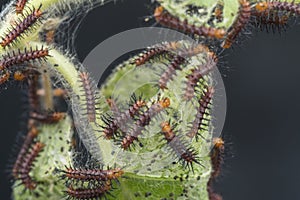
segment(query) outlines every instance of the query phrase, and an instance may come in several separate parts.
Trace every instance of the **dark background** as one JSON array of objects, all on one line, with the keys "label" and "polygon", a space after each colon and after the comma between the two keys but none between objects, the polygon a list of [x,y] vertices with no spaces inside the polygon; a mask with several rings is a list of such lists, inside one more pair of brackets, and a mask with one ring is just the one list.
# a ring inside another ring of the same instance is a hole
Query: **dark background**
[{"label": "dark background", "polygon": [[[227,65],[221,68],[223,74],[227,92],[228,108],[224,134],[230,150],[225,163],[223,175],[218,182],[217,190],[222,194],[225,200],[265,200],[300,199],[300,188],[299,184],[300,172],[300,154],[300,132],[299,121],[300,103],[299,84],[300,80],[299,51],[300,41],[299,37],[300,27],[294,26],[288,32],[281,35],[254,32],[250,39],[224,54],[223,60],[229,61]],[[76,45],[80,59],[84,58],[97,44],[112,35],[131,28],[140,27],[146,24],[142,23],[144,17],[151,14],[152,6],[148,6],[150,1],[143,0],[126,0],[103,6],[92,11],[83,22],[78,34]],[[19,121],[22,111],[20,91],[12,88],[0,94],[0,110],[1,132],[0,149],[1,153],[0,178],[0,199],[9,199],[10,193],[8,180],[5,173],[6,168],[19,125]]]}]

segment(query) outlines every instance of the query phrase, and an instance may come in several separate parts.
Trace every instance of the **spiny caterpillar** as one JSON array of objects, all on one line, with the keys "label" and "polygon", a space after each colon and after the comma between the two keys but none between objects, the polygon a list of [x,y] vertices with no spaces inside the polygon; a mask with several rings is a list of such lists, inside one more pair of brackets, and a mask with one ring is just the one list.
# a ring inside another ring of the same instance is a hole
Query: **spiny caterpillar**
[{"label": "spiny caterpillar", "polygon": [[299,3],[291,2],[281,2],[277,0],[273,1],[264,1],[256,3],[255,7],[256,11],[260,12],[273,11],[275,10],[289,12],[293,14],[298,15],[300,14],[300,5]]},{"label": "spiny caterpillar", "polygon": [[246,0],[239,0],[240,6],[239,14],[236,20],[232,26],[232,28],[228,33],[225,40],[222,45],[223,48],[229,48],[238,36],[238,35],[243,29],[246,26],[250,19],[251,15],[251,11],[250,2]]},{"label": "spiny caterpillar", "polygon": [[177,135],[175,134],[174,129],[175,128],[171,128],[171,126],[169,122],[162,122],[161,124],[162,132],[167,143],[170,147],[175,153],[178,158],[183,161],[183,165],[186,167],[191,168],[193,171],[193,163],[195,163],[200,164],[197,157],[197,153],[192,149],[187,147],[187,145],[182,142],[181,138]]},{"label": "spiny caterpillar", "polygon": [[[127,110],[123,112],[114,112],[114,117],[111,119],[106,118],[108,117],[103,116],[102,120],[105,122],[106,126],[102,127],[104,128],[103,133],[104,133],[104,137],[107,139],[115,138],[115,137],[117,133],[118,129],[122,129],[120,131],[124,133],[126,128],[124,126],[128,121],[130,118],[134,118],[138,113],[139,110],[146,105],[146,102],[142,100],[141,96],[138,100],[135,95],[134,93],[131,98],[131,104]],[[117,110],[115,109],[114,109],[115,111]]]},{"label": "spiny caterpillar", "polygon": [[147,126],[150,122],[152,117],[153,117],[158,114],[162,111],[170,106],[170,99],[168,98],[164,98],[161,100],[159,100],[151,105],[147,110],[140,115],[139,114],[138,119],[132,128],[133,129],[130,129],[126,135],[122,140],[121,145],[124,150],[128,149],[132,143],[136,140],[138,140],[138,138],[142,133],[146,125]]},{"label": "spiny caterpillar", "polygon": [[110,181],[106,181],[104,185],[100,185],[96,187],[90,189],[80,188],[76,188],[76,189],[71,186],[69,186],[65,193],[68,194],[67,200],[68,199],[84,200],[97,199],[102,199],[103,196],[105,198],[106,193],[111,189],[111,185]]},{"label": "spiny caterpillar", "polygon": [[213,144],[214,146],[212,150],[211,157],[211,159],[213,171],[211,175],[212,178],[216,178],[220,175],[221,171],[221,165],[223,164],[224,160],[224,153],[225,149],[224,142],[222,138],[214,138],[213,140]]},{"label": "spiny caterpillar", "polygon": [[120,168],[104,170],[102,169],[74,169],[70,167],[65,167],[67,168],[61,172],[65,173],[61,176],[65,179],[67,179],[67,181],[76,181],[76,182],[80,181],[84,182],[85,181],[105,182],[109,180],[116,180],[121,177],[124,173],[125,172],[121,169]]},{"label": "spiny caterpillar", "polygon": [[26,48],[23,53],[19,50],[17,54],[15,51],[12,51],[12,53],[8,53],[7,55],[3,56],[3,58],[0,62],[0,70],[3,70],[13,66],[19,64],[30,61],[38,60],[42,59],[46,59],[47,56],[49,56],[49,52],[48,48],[45,48],[41,47],[41,49],[36,48],[36,50],[32,50],[34,49],[30,48],[29,52]]},{"label": "spiny caterpillar", "polygon": [[183,32],[191,34],[198,34],[196,35],[207,37],[219,39],[224,38],[226,31],[223,29],[217,29],[217,28],[201,26],[197,27],[195,25],[191,25],[186,21],[181,21],[177,18],[171,15],[166,11],[164,9],[161,5],[155,9],[154,16],[157,22],[167,27],[182,31]]},{"label": "spiny caterpillar", "polygon": [[30,28],[34,26],[38,20],[39,19],[41,18],[42,14],[43,14],[41,10],[42,4],[36,9],[34,8],[33,7],[32,12],[22,19],[19,19],[19,20],[16,25],[11,28],[12,29],[8,31],[4,37],[2,37],[2,41],[0,43],[2,47],[6,47],[11,45],[14,41],[23,34],[26,34],[30,29]]},{"label": "spiny caterpillar", "polygon": [[91,122],[95,122],[96,120],[96,103],[97,97],[94,91],[96,91],[95,88],[93,88],[95,84],[93,82],[90,78],[88,73],[86,72],[81,72],[79,75],[80,80],[82,84],[82,88],[85,95],[86,108],[86,112],[88,116],[89,121]]},{"label": "spiny caterpillar", "polygon": [[212,87],[207,87],[205,92],[204,92],[202,97],[198,100],[199,105],[197,109],[197,112],[194,121],[193,121],[189,131],[187,134],[188,137],[192,138],[196,137],[196,140],[198,140],[198,136],[200,135],[201,137],[201,134],[199,134],[199,131],[204,129],[208,126],[206,122],[205,124],[204,121],[208,121],[210,120],[206,118],[206,115],[210,113],[208,112],[209,108],[210,103],[211,105],[212,96],[213,98],[214,88]]},{"label": "spiny caterpillar", "polygon": [[160,44],[149,47],[135,58],[133,61],[136,65],[137,66],[143,65],[144,64],[151,59],[156,56],[158,56],[164,54],[170,54],[179,47],[180,43],[176,42],[166,42],[161,44]]},{"label": "spiny caterpillar", "polygon": [[32,146],[25,155],[22,159],[22,161],[18,167],[16,179],[22,181],[22,183],[25,187],[26,188],[30,190],[34,190],[36,187],[36,182],[32,180],[32,178],[29,174],[33,167],[34,162],[39,154],[41,152],[45,145],[43,143],[37,142],[32,145]]}]

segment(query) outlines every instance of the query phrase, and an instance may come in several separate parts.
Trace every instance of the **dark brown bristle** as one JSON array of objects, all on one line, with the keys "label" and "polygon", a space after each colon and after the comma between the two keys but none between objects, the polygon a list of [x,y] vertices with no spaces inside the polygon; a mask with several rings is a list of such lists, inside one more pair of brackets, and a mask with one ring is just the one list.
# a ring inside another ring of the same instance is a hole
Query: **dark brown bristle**
[{"label": "dark brown bristle", "polygon": [[121,147],[125,150],[129,148],[134,141],[138,140],[138,136],[142,134],[142,132],[145,128],[150,122],[153,117],[158,114],[166,108],[168,108],[170,105],[170,100],[169,98],[165,98],[161,100],[159,100],[153,104],[144,112],[139,115],[137,120],[135,124],[133,126],[127,133],[125,137],[123,139],[121,143]]},{"label": "dark brown bristle", "polygon": [[89,120],[89,122],[95,122],[96,120],[96,94],[95,87],[87,72],[81,72],[79,75],[81,83],[82,83],[82,87],[84,91],[85,95],[86,112]]},{"label": "dark brown bristle", "polygon": [[30,28],[34,26],[38,20],[42,15],[41,9],[41,5],[38,9],[33,8],[32,12],[27,16],[22,19],[18,20],[20,21],[15,23],[17,23],[16,26],[12,27],[7,34],[3,37],[1,42],[0,43],[2,47],[6,47],[11,45],[14,41],[23,34],[29,31]]},{"label": "dark brown bristle", "polygon": [[5,56],[3,58],[0,62],[0,70],[2,70],[6,69],[15,65],[21,64],[25,62],[43,59],[47,59],[45,58],[50,55],[49,54],[48,48],[45,48],[44,50],[43,46],[41,49],[35,49],[37,50],[30,49],[30,51],[25,50],[23,53],[19,50],[19,52],[18,53],[12,52],[12,55],[8,54]]},{"label": "dark brown bristle", "polygon": [[219,29],[211,27],[207,27],[203,26],[197,27],[194,25],[190,25],[186,20],[182,22],[177,18],[173,16],[166,11],[164,9],[161,5],[155,9],[154,16],[157,22],[164,26],[181,31],[182,31],[189,34],[195,34],[197,35],[215,39],[221,39],[225,37],[226,31],[223,29]]},{"label": "dark brown bristle", "polygon": [[251,9],[250,2],[249,2],[246,0],[239,0],[240,6],[238,17],[236,19],[233,25],[232,24],[232,28],[227,35],[225,40],[222,44],[222,47],[226,49],[231,47],[234,41],[235,41],[239,34],[245,27],[249,21],[251,16]]},{"label": "dark brown bristle", "polygon": [[191,128],[187,134],[188,137],[192,138],[196,137],[196,141],[198,139],[199,131],[199,130],[203,129],[202,125],[204,125],[203,122],[205,120],[209,120],[205,118],[205,115],[208,114],[207,112],[213,96],[214,90],[214,88],[212,87],[207,87],[206,90],[203,95],[199,100],[199,107],[197,108],[197,112],[194,120],[192,123],[192,124]]},{"label": "dark brown bristle", "polygon": [[69,198],[71,198],[75,200],[86,200],[99,199],[103,199],[101,198],[106,196],[104,195],[111,189],[111,185],[110,181],[108,181],[103,185],[99,185],[98,187],[90,189],[81,188],[77,188],[75,190],[72,186],[68,187],[67,191],[65,192],[68,194]]}]

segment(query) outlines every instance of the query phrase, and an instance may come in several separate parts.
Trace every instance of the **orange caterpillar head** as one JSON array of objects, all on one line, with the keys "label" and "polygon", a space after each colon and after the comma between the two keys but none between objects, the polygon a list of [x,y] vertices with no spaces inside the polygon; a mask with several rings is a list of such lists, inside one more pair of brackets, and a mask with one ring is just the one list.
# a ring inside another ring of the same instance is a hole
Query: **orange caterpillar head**
[{"label": "orange caterpillar head", "polygon": [[224,144],[224,142],[222,138],[214,138],[213,141],[214,146],[219,149],[222,148],[223,148]]},{"label": "orange caterpillar head", "polygon": [[255,7],[256,11],[261,12],[263,12],[267,10],[268,8],[268,2],[260,2],[256,4]]},{"label": "orange caterpillar head", "polygon": [[161,21],[160,20],[163,14],[164,10],[165,9],[161,6],[160,6],[156,8],[154,12],[154,16],[157,21]]},{"label": "orange caterpillar head", "polygon": [[164,108],[166,108],[170,106],[170,99],[169,98],[165,98],[161,100],[160,99],[159,104]]}]

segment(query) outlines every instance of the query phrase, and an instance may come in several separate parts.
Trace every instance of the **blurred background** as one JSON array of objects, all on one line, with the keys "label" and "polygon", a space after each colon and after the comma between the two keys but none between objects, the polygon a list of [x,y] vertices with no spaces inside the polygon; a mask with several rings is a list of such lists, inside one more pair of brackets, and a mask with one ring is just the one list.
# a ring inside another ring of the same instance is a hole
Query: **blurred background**
[{"label": "blurred background", "polygon": [[[294,25],[286,33],[280,34],[253,32],[251,38],[224,53],[223,60],[228,61],[220,69],[223,75],[226,88],[228,105],[226,123],[223,131],[229,150],[225,163],[222,177],[217,181],[216,190],[222,194],[225,200],[265,200],[300,199],[299,185],[300,175],[300,144],[300,124],[299,120],[300,106],[300,70],[299,41],[300,26]],[[150,0],[123,0],[94,9],[83,21],[76,40],[76,48],[81,61],[99,43],[114,34],[133,28],[153,25],[153,22],[147,24],[143,22],[144,17],[150,15],[154,7],[150,5]],[[19,127],[22,110],[21,100],[22,96],[18,89],[11,88],[0,93],[0,110],[1,132],[0,149],[1,155],[0,176],[1,199],[10,199],[10,184],[7,178],[6,168]],[[8,1],[1,1],[2,5]]]}]

